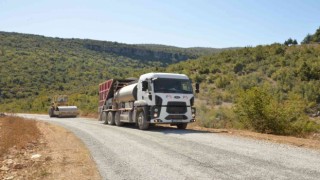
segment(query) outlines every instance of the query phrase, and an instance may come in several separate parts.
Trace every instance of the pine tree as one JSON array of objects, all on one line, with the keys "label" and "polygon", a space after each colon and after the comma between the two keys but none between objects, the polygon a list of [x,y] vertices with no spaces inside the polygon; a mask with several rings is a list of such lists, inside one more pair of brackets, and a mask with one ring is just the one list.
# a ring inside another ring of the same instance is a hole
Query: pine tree
[{"label": "pine tree", "polygon": [[308,33],[306,37],[305,37],[301,43],[302,44],[309,44],[312,40],[312,35],[309,34]]},{"label": "pine tree", "polygon": [[292,43],[292,45],[297,45],[298,44],[296,39],[294,39]]},{"label": "pine tree", "polygon": [[316,31],[314,35],[312,37],[312,42],[320,43],[320,26]]}]

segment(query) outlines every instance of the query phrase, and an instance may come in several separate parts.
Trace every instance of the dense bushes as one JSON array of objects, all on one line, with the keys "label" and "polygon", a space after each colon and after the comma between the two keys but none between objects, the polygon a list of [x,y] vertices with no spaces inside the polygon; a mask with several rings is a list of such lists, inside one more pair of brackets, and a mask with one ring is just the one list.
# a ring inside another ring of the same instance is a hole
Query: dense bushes
[{"label": "dense bushes", "polygon": [[[209,128],[225,128],[248,129],[262,133],[267,133],[283,135],[288,135],[303,136],[311,132],[319,132],[320,128],[320,125],[313,121],[306,115],[307,105],[307,101],[293,93],[292,92],[286,100],[279,100],[278,97],[271,93],[270,87],[266,86],[262,87],[253,87],[246,90],[243,90],[237,93],[237,97],[233,104],[220,101],[220,103],[213,102],[210,100],[218,97],[212,95],[205,100],[198,101],[197,117],[198,121],[197,123],[201,126]],[[222,99],[221,93],[219,97]]]},{"label": "dense bushes", "polygon": [[242,124],[236,120],[235,113],[230,108],[226,107],[214,107],[210,108],[208,107],[203,104],[199,106],[198,105],[197,114],[198,125],[208,128],[243,128]]},{"label": "dense bushes", "polygon": [[238,118],[245,127],[260,132],[265,133],[282,134],[286,135],[291,134],[301,134],[314,131],[319,127],[313,122],[309,120],[305,113],[306,102],[299,97],[293,95],[287,100],[282,102],[278,102],[278,100],[264,88],[253,87],[253,88],[241,92],[236,102],[235,108],[235,112]]}]

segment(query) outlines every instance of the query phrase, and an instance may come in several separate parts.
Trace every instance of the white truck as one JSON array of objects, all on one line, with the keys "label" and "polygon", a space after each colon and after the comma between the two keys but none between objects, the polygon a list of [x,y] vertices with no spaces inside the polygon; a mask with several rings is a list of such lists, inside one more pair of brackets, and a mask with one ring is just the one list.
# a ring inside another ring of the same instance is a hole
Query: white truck
[{"label": "white truck", "polygon": [[[185,74],[163,73],[149,73],[141,75],[138,79],[115,80],[115,79],[108,80],[103,83],[99,84],[99,106],[98,110],[100,115],[99,119],[110,125],[115,125],[120,126],[124,123],[136,123],[140,129],[144,130],[149,128],[149,124],[168,124],[175,125],[180,129],[185,129],[188,123],[195,122],[196,110],[194,106],[194,95],[191,81]],[[197,82],[196,87],[196,93],[199,93],[199,85]]]}]

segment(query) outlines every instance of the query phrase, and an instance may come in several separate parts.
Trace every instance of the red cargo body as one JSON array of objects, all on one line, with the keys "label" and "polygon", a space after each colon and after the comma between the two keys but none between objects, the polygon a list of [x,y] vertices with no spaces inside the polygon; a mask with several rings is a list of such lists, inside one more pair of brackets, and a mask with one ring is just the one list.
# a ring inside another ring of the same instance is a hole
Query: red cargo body
[{"label": "red cargo body", "polygon": [[113,79],[109,80],[108,80],[103,83],[99,84],[99,108],[103,109],[102,108],[102,107],[105,103],[105,102],[109,95],[109,93],[111,90],[112,85],[113,83]]},{"label": "red cargo body", "polygon": [[[132,82],[137,81],[135,80],[130,79],[120,80],[111,79],[99,84],[99,106],[98,110],[99,114],[99,119],[101,119],[102,112],[105,111],[110,110],[115,111],[118,109],[113,109],[111,108],[112,104],[108,104],[107,106],[107,100],[111,99],[115,96],[114,95],[118,90]],[[107,107],[104,107],[105,106]]]}]

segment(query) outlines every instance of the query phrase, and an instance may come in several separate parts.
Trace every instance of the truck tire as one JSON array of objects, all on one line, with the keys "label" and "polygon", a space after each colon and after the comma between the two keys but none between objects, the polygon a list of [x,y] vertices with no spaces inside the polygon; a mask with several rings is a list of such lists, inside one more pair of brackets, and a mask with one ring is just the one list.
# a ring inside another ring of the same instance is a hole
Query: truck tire
[{"label": "truck tire", "polygon": [[53,108],[49,108],[48,112],[49,116],[50,117],[54,117],[53,110]]},{"label": "truck tire", "polygon": [[180,123],[182,124],[177,124],[177,128],[180,129],[186,129],[188,123]]},{"label": "truck tire", "polygon": [[102,112],[101,115],[100,120],[103,121],[104,124],[108,124],[107,116],[107,112]]},{"label": "truck tire", "polygon": [[115,114],[114,113],[110,111],[110,112],[107,113],[107,123],[110,125],[115,125]]},{"label": "truck tire", "polygon": [[118,110],[115,114],[115,122],[116,126],[123,126],[123,122],[120,121],[120,113]]},{"label": "truck tire", "polygon": [[136,119],[139,129],[141,130],[145,130],[149,128],[149,123],[146,118],[145,115],[144,111],[138,111],[137,114],[137,121]]}]

